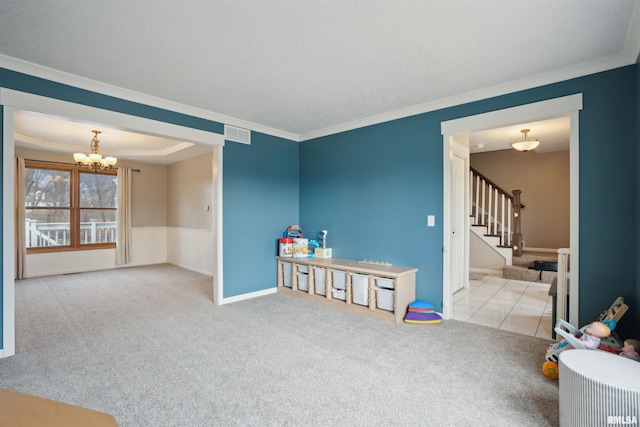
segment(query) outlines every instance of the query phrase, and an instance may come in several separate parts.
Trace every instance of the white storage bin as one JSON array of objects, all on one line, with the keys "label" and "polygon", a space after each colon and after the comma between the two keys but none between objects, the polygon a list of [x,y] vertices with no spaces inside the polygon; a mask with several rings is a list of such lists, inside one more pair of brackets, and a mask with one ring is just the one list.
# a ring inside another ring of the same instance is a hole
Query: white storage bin
[{"label": "white storage bin", "polygon": [[390,311],[394,311],[394,291],[389,289],[379,287],[375,287],[376,293],[376,304],[377,308],[378,308]]},{"label": "white storage bin", "polygon": [[376,275],[375,279],[376,281],[376,285],[381,288],[391,289],[395,289],[395,284],[393,279],[388,278],[378,277]]},{"label": "white storage bin", "polygon": [[308,291],[308,276],[307,274],[298,272],[297,275],[298,285],[298,289],[304,291]]},{"label": "white storage bin", "polygon": [[314,272],[315,286],[315,294],[326,295],[326,269],[319,267],[313,267]]},{"label": "white storage bin", "polygon": [[331,291],[332,289],[333,298],[336,299],[342,300],[346,300],[346,290],[342,289],[338,289],[332,288]]},{"label": "white storage bin", "polygon": [[309,271],[309,266],[307,265],[299,265],[298,263],[297,267],[297,271],[303,273],[308,273]]},{"label": "white storage bin", "polygon": [[337,270],[331,270],[332,274],[332,279],[333,287],[337,289],[346,289],[346,273],[345,271]]},{"label": "white storage bin", "polygon": [[350,273],[351,277],[352,297],[353,303],[368,306],[369,302],[368,293],[369,276],[365,274],[354,273]]},{"label": "white storage bin", "polygon": [[283,270],[283,282],[284,286],[292,288],[292,276],[293,278],[292,271],[293,271],[292,267],[292,263],[287,262],[283,262],[282,264]]}]

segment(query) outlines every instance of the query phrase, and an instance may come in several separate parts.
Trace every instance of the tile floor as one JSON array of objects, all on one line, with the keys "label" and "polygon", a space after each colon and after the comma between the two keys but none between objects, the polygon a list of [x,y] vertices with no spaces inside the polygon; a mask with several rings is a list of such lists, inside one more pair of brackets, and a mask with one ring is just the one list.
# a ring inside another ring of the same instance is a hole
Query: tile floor
[{"label": "tile floor", "polygon": [[527,335],[551,339],[551,326],[552,300],[548,293],[550,285],[545,283],[523,281],[481,274],[471,274],[470,287],[460,290],[453,295],[453,318],[459,320],[511,331]]}]

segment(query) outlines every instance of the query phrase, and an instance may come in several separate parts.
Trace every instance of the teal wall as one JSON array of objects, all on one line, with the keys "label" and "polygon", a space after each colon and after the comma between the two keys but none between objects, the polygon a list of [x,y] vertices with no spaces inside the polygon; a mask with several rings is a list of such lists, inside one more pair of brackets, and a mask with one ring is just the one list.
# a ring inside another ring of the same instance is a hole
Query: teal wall
[{"label": "teal wall", "polygon": [[298,196],[299,190],[298,143],[273,137],[253,131],[251,145],[228,143],[224,149],[223,165],[224,185],[223,217],[224,225],[223,237],[224,257],[223,261],[224,297],[232,296],[272,288],[276,283],[276,264],[275,257],[278,252],[277,240],[290,224],[298,224]]},{"label": "teal wall", "polygon": [[[329,229],[329,243],[336,257],[385,261],[393,264],[418,267],[416,296],[431,302],[441,309],[442,297],[442,138],[439,125],[443,121],[583,92],[583,109],[580,114],[580,322],[586,322],[594,318],[620,294],[630,301],[636,301],[637,220],[638,212],[634,195],[638,194],[637,167],[638,163],[634,113],[637,102],[635,92],[637,73],[635,65],[603,73],[414,116],[308,141],[300,146],[300,221],[312,236],[322,229]],[[638,314],[636,304],[627,322],[621,321],[620,332],[640,334],[637,322],[631,321]],[[430,214],[436,215],[436,228],[426,228],[426,217]],[[624,224],[632,233],[606,224]]]},{"label": "teal wall", "polygon": [[[308,237],[314,238],[321,229],[329,229],[329,243],[338,258],[375,259],[419,268],[417,279],[417,296],[441,305],[442,259],[442,139],[439,125],[443,121],[582,92],[584,108],[580,115],[580,320],[585,322],[593,318],[619,294],[634,303],[618,328],[621,336],[640,336],[638,317],[640,271],[637,218],[640,208],[636,200],[640,183],[638,143],[640,132],[637,122],[640,100],[637,91],[640,75],[636,65],[581,78],[427,113],[313,140],[300,144],[254,131],[251,146],[228,142],[223,153],[224,275],[225,298],[272,287],[275,283],[276,240],[288,224],[301,223]],[[0,86],[68,101],[222,134],[224,124],[99,94],[0,68]],[[436,227],[426,228],[426,217],[430,214],[436,215]],[[623,224],[624,229],[606,224]]]}]

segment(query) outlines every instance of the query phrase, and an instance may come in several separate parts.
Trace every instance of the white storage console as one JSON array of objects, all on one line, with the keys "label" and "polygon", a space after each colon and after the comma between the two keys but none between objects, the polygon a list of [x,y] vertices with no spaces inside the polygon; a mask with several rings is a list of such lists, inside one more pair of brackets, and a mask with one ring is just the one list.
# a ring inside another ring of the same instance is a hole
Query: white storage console
[{"label": "white storage console", "polygon": [[277,287],[280,292],[352,311],[357,313],[395,322],[401,322],[404,318],[409,304],[415,300],[415,284],[416,268],[361,263],[351,260],[328,258],[289,258],[277,257]]}]

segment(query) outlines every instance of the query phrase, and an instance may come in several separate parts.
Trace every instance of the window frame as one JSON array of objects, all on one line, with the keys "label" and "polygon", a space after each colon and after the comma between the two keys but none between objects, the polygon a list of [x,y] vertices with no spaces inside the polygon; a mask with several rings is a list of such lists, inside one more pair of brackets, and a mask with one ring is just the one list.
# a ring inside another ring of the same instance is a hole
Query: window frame
[{"label": "window frame", "polygon": [[49,210],[53,209],[66,210],[70,211],[69,220],[69,235],[70,244],[63,246],[53,246],[31,247],[26,248],[28,254],[76,251],[104,249],[116,248],[116,242],[90,243],[81,243],[80,238],[81,234],[80,232],[81,228],[80,219],[82,210],[93,210],[118,211],[117,206],[112,208],[95,208],[97,207],[83,208],[80,205],[80,174],[83,173],[117,176],[117,170],[115,169],[93,172],[85,167],[65,164],[55,164],[33,160],[25,161],[25,169],[38,169],[55,170],[69,172],[70,179],[69,188],[70,193],[69,198],[69,207],[52,207],[48,206],[44,207],[36,206],[23,206],[23,210]]}]

